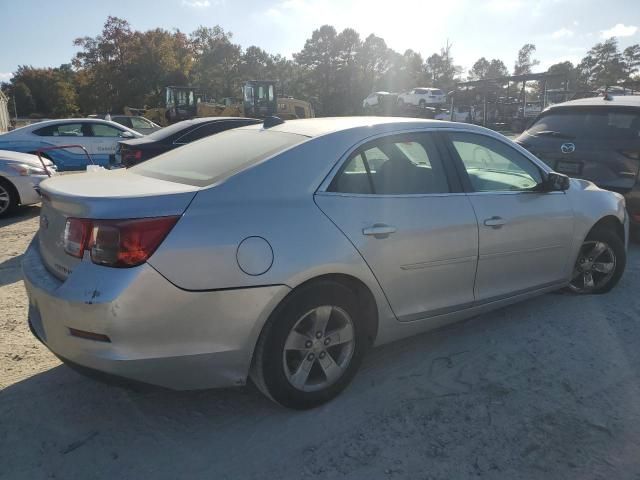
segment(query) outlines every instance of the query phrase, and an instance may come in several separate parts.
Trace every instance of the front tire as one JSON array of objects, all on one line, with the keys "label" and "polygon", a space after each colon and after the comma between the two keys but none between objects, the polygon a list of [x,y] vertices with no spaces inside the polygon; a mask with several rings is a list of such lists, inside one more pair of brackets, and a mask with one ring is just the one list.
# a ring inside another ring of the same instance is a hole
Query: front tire
[{"label": "front tire", "polygon": [[330,401],[348,385],[357,371],[368,346],[364,317],[353,292],[345,286],[333,281],[326,280],[301,287],[292,293],[272,315],[261,335],[255,350],[251,373],[252,380],[263,393],[280,405],[295,409],[309,409]]},{"label": "front tire", "polygon": [[616,233],[610,229],[598,228],[589,233],[580,249],[574,268],[571,282],[568,288],[571,292],[578,294],[601,294],[609,292],[619,281],[625,269],[626,261],[626,254],[624,243]]},{"label": "front tire", "polygon": [[16,210],[19,204],[19,198],[17,192],[13,186],[10,182],[4,179],[0,178],[0,219],[11,214]]}]

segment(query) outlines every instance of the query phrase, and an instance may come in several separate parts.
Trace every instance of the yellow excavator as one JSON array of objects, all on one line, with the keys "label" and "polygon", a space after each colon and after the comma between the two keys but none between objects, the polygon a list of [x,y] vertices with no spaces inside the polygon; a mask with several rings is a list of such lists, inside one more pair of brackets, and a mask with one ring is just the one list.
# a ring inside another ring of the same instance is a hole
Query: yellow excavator
[{"label": "yellow excavator", "polygon": [[165,106],[151,109],[140,109],[125,107],[124,112],[128,115],[141,115],[158,124],[164,126],[184,120],[199,117],[231,116],[238,117],[263,118],[271,116],[277,116],[283,119],[310,118],[315,117],[312,105],[308,102],[288,97],[276,97],[275,82],[253,80],[244,82],[242,88],[242,99],[226,98],[220,102],[210,101],[204,93],[192,87],[169,86],[165,88]]}]

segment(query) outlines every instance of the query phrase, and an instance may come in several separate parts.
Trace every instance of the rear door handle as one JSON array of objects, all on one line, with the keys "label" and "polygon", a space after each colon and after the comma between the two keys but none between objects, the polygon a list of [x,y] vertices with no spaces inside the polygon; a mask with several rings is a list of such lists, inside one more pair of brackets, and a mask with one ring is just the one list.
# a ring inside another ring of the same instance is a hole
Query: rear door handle
[{"label": "rear door handle", "polygon": [[492,217],[484,220],[484,225],[496,229],[500,228],[507,223],[504,219],[498,216],[494,216]]},{"label": "rear door handle", "polygon": [[396,228],[385,224],[374,224],[373,226],[365,228],[362,231],[363,235],[372,236],[379,239],[388,237],[392,233],[396,232]]}]

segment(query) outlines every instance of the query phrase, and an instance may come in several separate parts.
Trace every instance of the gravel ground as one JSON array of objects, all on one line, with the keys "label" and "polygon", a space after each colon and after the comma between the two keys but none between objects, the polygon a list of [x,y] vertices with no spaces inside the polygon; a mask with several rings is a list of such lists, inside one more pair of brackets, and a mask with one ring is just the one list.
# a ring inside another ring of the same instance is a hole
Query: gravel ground
[{"label": "gravel ground", "polygon": [[107,385],[82,377],[61,364],[32,338],[26,326],[27,302],[19,271],[20,257],[37,227],[38,208],[29,208],[18,217],[0,223],[0,478],[185,479],[305,479],[365,478],[448,479],[475,478],[640,479],[640,323],[640,246],[631,246],[627,270],[619,286],[608,295],[584,297],[551,294],[472,319],[452,327],[380,348],[371,353],[352,385],[334,402],[310,412],[294,412],[281,409],[261,397],[253,387],[224,391],[174,392],[151,388]]}]

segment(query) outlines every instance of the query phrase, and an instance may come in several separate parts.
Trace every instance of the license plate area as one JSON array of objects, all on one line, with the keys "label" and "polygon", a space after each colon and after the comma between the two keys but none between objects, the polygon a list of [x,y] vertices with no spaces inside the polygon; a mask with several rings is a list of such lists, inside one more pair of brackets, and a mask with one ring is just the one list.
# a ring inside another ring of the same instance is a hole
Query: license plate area
[{"label": "license plate area", "polygon": [[556,165],[555,169],[558,173],[562,173],[571,176],[581,175],[583,170],[583,163],[581,162],[575,161],[559,160]]}]

